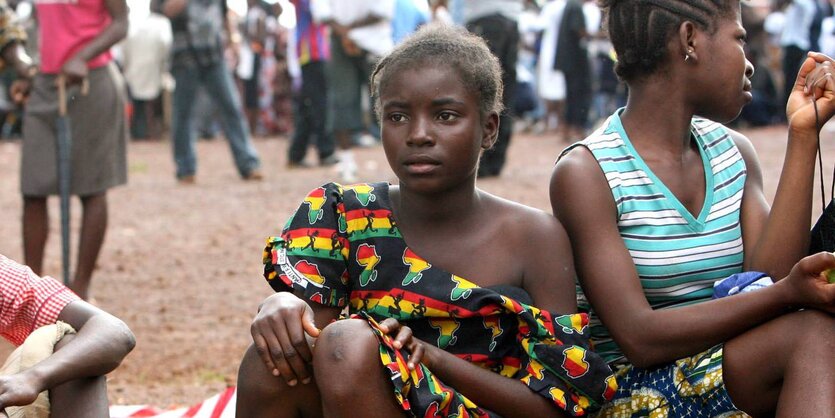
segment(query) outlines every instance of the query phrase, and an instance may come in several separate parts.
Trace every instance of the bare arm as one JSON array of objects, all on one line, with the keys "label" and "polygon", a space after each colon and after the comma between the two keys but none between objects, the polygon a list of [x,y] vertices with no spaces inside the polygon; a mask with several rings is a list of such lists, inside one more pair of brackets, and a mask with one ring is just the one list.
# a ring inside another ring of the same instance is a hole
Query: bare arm
[{"label": "bare arm", "polygon": [[178,16],[184,11],[188,4],[188,0],[167,0],[159,7],[160,0],[154,0],[153,4],[157,7],[151,6],[157,11],[159,11],[167,17],[169,18],[173,18]]},{"label": "bare arm", "polygon": [[[631,363],[639,367],[648,367],[661,364],[696,353],[736,336],[753,327],[793,309],[818,303],[807,292],[808,286],[818,286],[802,272],[793,273],[792,280],[787,280],[759,291],[673,309],[653,310],[647,302],[631,257],[625,246],[617,228],[615,203],[604,175],[588,150],[579,147],[562,158],[556,167],[551,182],[551,200],[554,212],[566,228],[573,247],[578,274],[585,293],[606,326]],[[835,257],[830,259],[830,264],[835,265]],[[825,302],[818,307],[829,306]]]},{"label": "bare arm", "polygon": [[62,65],[62,74],[68,77],[71,83],[78,82],[87,76],[88,71],[86,63],[100,54],[106,51],[126,36],[128,25],[127,5],[125,0],[105,0],[105,5],[112,19],[111,23],[96,37],[77,52],[68,60]]},{"label": "bare arm", "polygon": [[577,312],[575,281],[576,277],[571,247],[566,230],[559,221],[552,215],[537,211],[524,217],[527,224],[525,236],[520,238],[517,254],[523,255],[528,258],[524,263],[526,271],[524,272],[523,287],[532,298],[535,307],[559,314],[569,314]]},{"label": "bare arm", "polygon": [[373,14],[369,14],[369,15],[348,25],[343,25],[330,18],[322,22],[328,24],[340,37],[346,37],[351,30],[375,24],[386,19],[387,18]]},{"label": "bare arm", "polygon": [[[513,241],[514,256],[523,257],[520,265],[524,266],[522,286],[532,296],[535,307],[558,313],[576,313],[576,302],[574,282],[575,276],[568,237],[559,222],[552,215],[536,210],[517,206],[515,210],[522,209],[513,215],[519,220],[516,224],[517,228],[504,239]],[[566,416],[552,401],[534,392],[519,380],[506,377],[475,365],[431,344],[423,344],[423,363],[444,382],[463,394],[478,405],[505,417]]]},{"label": "bare arm", "polygon": [[558,409],[552,402],[528,388],[525,384],[518,380],[505,377],[459,358],[431,344],[425,344],[424,362],[442,381],[451,386],[481,407],[508,418],[515,417],[521,418],[553,416],[568,417],[566,413]]},{"label": "bare arm", "polygon": [[135,346],[134,335],[123,321],[83,301],[75,301],[63,309],[58,319],[67,323],[77,330],[77,335],[73,340],[48,358],[29,370],[43,378],[45,388],[49,388],[68,381],[84,377],[104,375],[114,370]]},{"label": "bare arm", "polygon": [[26,405],[34,401],[39,393],[66,382],[82,378],[105,375],[116,368],[135,345],[135,340],[131,331],[121,320],[83,301],[75,301],[66,306],[57,319],[67,323],[77,330],[77,334],[65,345],[50,356],[34,366],[19,373],[0,378],[0,409],[13,405]]},{"label": "bare arm", "polygon": [[27,53],[22,43],[20,42],[13,42],[2,50],[2,59],[7,65],[15,69],[16,72],[19,77],[30,78],[34,75],[32,71],[34,69],[31,57]]},{"label": "bare arm", "polygon": [[[829,58],[821,54],[814,54],[812,58],[807,58],[800,70],[787,107],[787,115],[789,119],[789,138],[782,171],[773,206],[770,210],[763,194],[760,167],[750,143],[739,134],[735,134],[735,140],[743,155],[749,174],[743,197],[742,220],[746,252],[745,265],[747,269],[762,271],[778,279],[786,276],[794,264],[807,254],[809,245],[809,229],[811,222],[812,189],[814,185],[815,161],[819,128],[816,124],[812,96],[804,93],[806,78],[815,68],[815,63],[832,62]],[[819,84],[815,94],[819,115],[819,125],[823,125],[832,115],[835,108],[832,80],[828,80]]]},{"label": "bare arm", "polygon": [[313,303],[309,304],[293,293],[285,291],[267,297],[258,308],[258,312],[251,326],[251,332],[256,350],[267,368],[276,376],[281,376],[292,386],[299,382],[307,383],[312,375],[312,349],[308,343],[308,337],[317,338],[322,328],[338,317],[342,309]]}]

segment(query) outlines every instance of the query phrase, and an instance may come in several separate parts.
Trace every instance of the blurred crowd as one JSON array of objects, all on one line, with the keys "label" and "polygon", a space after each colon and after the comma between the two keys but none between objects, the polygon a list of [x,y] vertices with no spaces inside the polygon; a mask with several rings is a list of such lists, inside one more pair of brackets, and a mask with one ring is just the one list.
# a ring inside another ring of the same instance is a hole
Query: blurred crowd
[{"label": "blurred crowd", "polygon": [[[249,143],[249,137],[289,136],[288,166],[292,168],[312,165],[304,159],[309,145],[316,145],[319,165],[341,164],[343,181],[355,180],[356,170],[350,147],[375,145],[380,138],[366,84],[376,59],[421,25],[431,23],[463,25],[487,38],[506,74],[504,137],[484,159],[481,177],[499,175],[511,133],[551,134],[566,142],[580,139],[615,109],[624,105],[626,91],[613,72],[615,56],[603,30],[602,14],[594,0],[387,0],[383,1],[281,0],[227,0],[222,36],[222,59],[233,80],[235,101],[226,103],[210,83],[190,83],[195,73],[176,79],[183,47],[178,45],[178,21],[147,0],[130,0],[129,33],[112,51],[125,79],[130,100],[126,108],[131,137],[137,140],[166,137],[170,132],[175,143],[188,144],[188,136],[212,140],[222,129],[232,145],[242,175],[257,169],[257,155]],[[831,0],[756,0],[742,3],[744,25],[748,32],[747,54],[757,69],[753,78],[754,102],[745,108],[737,123],[750,127],[783,122],[787,74],[795,74],[801,58],[809,49],[835,55],[835,20]],[[10,69],[0,74],[0,137],[13,138],[20,135],[23,108],[9,98],[8,90],[16,75]],[[29,36],[26,49],[37,59],[37,19],[31,0],[10,0]],[[178,179],[190,181],[194,171],[188,168],[188,147],[180,145]],[[174,99],[179,82],[181,89],[189,89],[187,110]],[[238,107],[246,126],[234,127]],[[179,118],[181,132],[176,131]]]}]

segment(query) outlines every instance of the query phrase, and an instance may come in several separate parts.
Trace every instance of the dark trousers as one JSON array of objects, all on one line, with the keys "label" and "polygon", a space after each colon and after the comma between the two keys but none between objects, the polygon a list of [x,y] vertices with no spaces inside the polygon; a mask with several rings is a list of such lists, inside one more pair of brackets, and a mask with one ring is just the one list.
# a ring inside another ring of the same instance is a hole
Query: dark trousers
[{"label": "dark trousers", "polygon": [[132,98],[133,111],[131,117],[130,129],[131,137],[134,139],[147,139],[149,136],[149,122],[152,116],[149,111],[149,101]]},{"label": "dark trousers", "polygon": [[295,128],[288,154],[289,162],[300,163],[304,158],[312,136],[315,136],[315,141],[320,161],[334,153],[335,146],[333,137],[326,132],[327,115],[328,111],[327,82],[325,70],[325,61],[316,61],[301,65],[302,81],[301,91],[296,95],[294,102],[294,114]]},{"label": "dark trousers", "polygon": [[[579,65],[579,71],[565,72],[566,89],[565,112],[565,122],[573,127],[577,128],[586,129],[588,122],[588,117],[591,104],[592,94],[592,87],[591,70],[590,65]],[[589,61],[586,57],[578,57],[578,60],[582,60]],[[573,138],[579,140],[584,138]]]},{"label": "dark trousers", "polygon": [[499,131],[496,143],[492,149],[486,151],[482,156],[479,168],[479,176],[494,176],[500,174],[506,159],[506,153],[511,139],[513,119],[509,113],[514,96],[516,81],[516,67],[518,52],[519,35],[517,22],[501,15],[496,14],[479,18],[467,23],[467,30],[485,39],[492,53],[499,59],[503,73],[502,79],[504,86],[502,101],[506,110],[501,114]]}]

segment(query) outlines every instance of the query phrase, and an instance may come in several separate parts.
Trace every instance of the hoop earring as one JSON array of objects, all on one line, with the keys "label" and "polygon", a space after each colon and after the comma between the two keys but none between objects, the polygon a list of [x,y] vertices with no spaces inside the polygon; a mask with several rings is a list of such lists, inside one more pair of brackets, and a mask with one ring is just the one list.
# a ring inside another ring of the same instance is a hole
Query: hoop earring
[{"label": "hoop earring", "polygon": [[689,60],[690,56],[689,54],[685,54],[684,61],[685,62],[687,62]]}]

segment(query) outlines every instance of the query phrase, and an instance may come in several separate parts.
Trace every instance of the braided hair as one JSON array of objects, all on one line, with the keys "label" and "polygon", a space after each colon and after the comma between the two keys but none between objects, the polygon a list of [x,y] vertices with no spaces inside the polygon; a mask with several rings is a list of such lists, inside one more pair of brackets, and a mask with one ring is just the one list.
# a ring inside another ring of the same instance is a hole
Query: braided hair
[{"label": "braided hair", "polygon": [[713,33],[716,29],[715,23],[718,18],[727,16],[739,7],[739,0],[599,0],[600,6],[606,15],[606,27],[617,56],[615,71],[620,78],[626,81],[634,80],[654,73],[666,58],[668,41],[684,21],[691,21],[698,27]]},{"label": "braided hair", "polygon": [[426,65],[446,65],[455,70],[467,90],[478,95],[479,110],[483,116],[491,112],[500,112],[504,109],[501,100],[503,91],[502,72],[499,61],[490,51],[484,40],[462,28],[444,25],[429,24],[424,26],[404,40],[378,62],[370,80],[371,93],[374,100],[374,108],[379,120],[381,112],[380,93],[394,74],[407,69],[418,69]]}]

